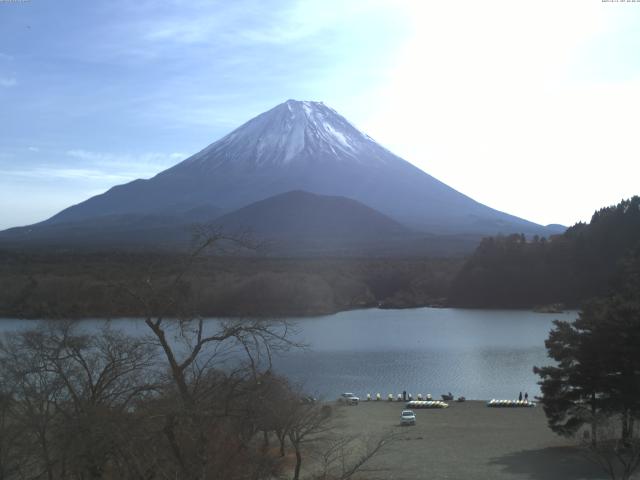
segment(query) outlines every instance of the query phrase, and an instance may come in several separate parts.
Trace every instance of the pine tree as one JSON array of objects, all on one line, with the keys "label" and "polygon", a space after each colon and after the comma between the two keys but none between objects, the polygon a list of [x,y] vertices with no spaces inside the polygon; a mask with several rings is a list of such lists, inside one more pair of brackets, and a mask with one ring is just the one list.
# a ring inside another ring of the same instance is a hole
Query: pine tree
[{"label": "pine tree", "polygon": [[549,356],[557,362],[557,366],[534,367],[534,372],[541,377],[542,404],[552,430],[563,435],[573,435],[585,424],[591,424],[592,442],[596,443],[598,419],[606,417],[619,418],[621,422],[621,441],[628,443],[633,433],[635,420],[640,416],[640,315],[640,255],[636,254],[626,259],[624,273],[615,290],[608,296],[588,302],[574,322],[554,321],[555,326],[545,343]]},{"label": "pine tree", "polygon": [[541,402],[548,420],[549,427],[559,435],[572,436],[587,423],[591,426],[591,441],[595,444],[597,437],[597,421],[602,409],[601,401],[605,380],[605,374],[600,364],[597,343],[594,339],[592,329],[589,323],[589,306],[576,322],[554,321],[555,326],[545,343],[549,356],[557,362],[557,366],[534,367],[534,372],[541,377],[540,385],[542,393]]}]

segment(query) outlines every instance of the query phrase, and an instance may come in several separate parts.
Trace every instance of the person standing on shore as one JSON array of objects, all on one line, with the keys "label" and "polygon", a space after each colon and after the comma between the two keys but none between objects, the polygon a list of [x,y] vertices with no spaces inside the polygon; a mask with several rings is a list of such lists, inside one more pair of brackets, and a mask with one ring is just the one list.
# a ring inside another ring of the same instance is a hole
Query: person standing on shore
[{"label": "person standing on shore", "polygon": [[519,401],[522,401],[523,397],[523,395],[521,391],[519,394]]}]

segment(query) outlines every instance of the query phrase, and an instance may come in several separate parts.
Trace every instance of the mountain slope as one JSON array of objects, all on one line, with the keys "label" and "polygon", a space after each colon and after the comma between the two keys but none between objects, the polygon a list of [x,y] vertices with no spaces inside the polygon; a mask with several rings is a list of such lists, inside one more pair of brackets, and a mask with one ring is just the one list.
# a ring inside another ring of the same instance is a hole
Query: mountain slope
[{"label": "mountain slope", "polygon": [[517,232],[547,234],[545,227],[487,207],[458,192],[393,154],[359,131],[333,110],[321,103],[290,100],[256,117],[188,159],[148,180],[139,180],[112,188],[107,192],[64,210],[45,222],[60,223],[116,214],[163,214],[181,208],[185,210],[208,204],[226,211],[231,211],[278,194],[294,190],[302,190],[323,195],[344,196],[358,201],[412,228],[439,234],[489,234]]},{"label": "mountain slope", "polygon": [[0,247],[19,248],[53,248],[57,249],[76,248],[107,250],[114,248],[147,248],[172,249],[179,245],[186,245],[194,232],[194,224],[202,223],[209,216],[195,215],[186,215],[182,216],[139,213],[119,213],[63,222],[45,222],[27,227],[17,227],[0,232]]},{"label": "mountain slope", "polygon": [[345,197],[317,195],[302,191],[293,191],[274,196],[239,209],[215,220],[216,227],[226,232],[242,232],[247,231],[256,238],[266,240],[270,254],[282,255],[353,254],[357,255],[385,253],[395,255],[413,243],[413,248],[423,254],[429,251],[429,245],[419,241],[421,237],[387,216],[356,201]]},{"label": "mountain slope", "polygon": [[189,249],[195,233],[205,224],[229,235],[243,237],[247,235],[265,245],[264,253],[277,256],[382,256],[386,257],[427,256],[436,257],[458,255],[470,252],[482,238],[476,235],[432,235],[413,231],[385,215],[357,201],[344,197],[319,195],[301,191],[292,191],[262,200],[221,216],[210,206],[197,207],[181,215],[135,214],[113,214],[66,222],[45,222],[29,227],[13,228],[0,233],[0,248],[100,251],[115,249],[136,251]]},{"label": "mountain slope", "polygon": [[369,240],[405,236],[411,233],[410,230],[388,217],[354,200],[344,197],[324,196],[301,191],[292,191],[257,202],[216,219],[215,224],[226,230],[232,231],[249,228],[258,236],[295,239],[311,238],[316,239],[339,238],[347,240]]},{"label": "mountain slope", "polygon": [[271,253],[283,254],[289,251],[299,254],[304,253],[359,251],[385,247],[398,248],[409,239],[421,238],[408,229],[390,218],[354,200],[343,197],[322,196],[301,191],[283,193],[255,203],[219,217],[219,211],[209,206],[196,207],[181,215],[135,214],[112,214],[64,222],[49,222],[30,227],[10,229],[0,234],[0,245],[26,246],[85,247],[92,249],[155,247],[165,249],[188,246],[197,224],[209,224],[221,231],[231,234],[249,233],[254,238],[271,242]]}]

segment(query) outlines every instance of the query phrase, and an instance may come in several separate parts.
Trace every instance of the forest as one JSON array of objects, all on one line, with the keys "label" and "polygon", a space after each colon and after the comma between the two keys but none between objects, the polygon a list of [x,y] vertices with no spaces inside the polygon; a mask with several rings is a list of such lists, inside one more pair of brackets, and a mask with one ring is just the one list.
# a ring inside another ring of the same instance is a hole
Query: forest
[{"label": "forest", "polygon": [[[189,269],[189,274],[181,284],[182,294],[188,296],[194,309],[206,316],[253,316],[320,315],[349,309],[370,307],[401,308],[443,304],[448,286],[462,264],[462,259],[430,258],[278,258],[258,256],[203,255]],[[0,316],[15,318],[63,318],[140,316],[145,312],[121,290],[123,285],[148,284],[160,292],[190,260],[187,254],[106,252],[102,253],[65,253],[0,251]]]},{"label": "forest", "polygon": [[448,298],[450,305],[470,307],[531,308],[562,304],[558,307],[579,307],[586,299],[604,295],[619,283],[621,273],[640,246],[640,197],[635,196],[616,205],[598,210],[588,224],[579,223],[571,227],[563,234],[546,239],[535,236],[531,238],[518,234],[485,238],[466,262],[452,283]]},{"label": "forest", "polygon": [[[67,480],[100,479],[165,480],[244,479],[300,478],[301,472],[312,470],[304,477],[316,480],[349,480],[394,437],[393,432],[374,437],[345,438],[334,433],[334,417],[340,406],[320,403],[283,378],[271,373],[269,357],[274,351],[300,347],[289,338],[286,323],[259,321],[227,321],[214,326],[197,319],[163,320],[162,311],[173,299],[166,297],[164,303],[152,307],[145,318],[148,335],[130,336],[106,326],[100,331],[89,334],[72,322],[58,321],[43,322],[32,329],[6,334],[0,340],[0,478],[10,480],[62,479]],[[312,449],[323,461],[309,468]]]},{"label": "forest", "polygon": [[557,434],[577,440],[583,448],[583,452],[612,479],[629,480],[640,466],[640,351],[638,347],[640,340],[640,255],[636,255],[624,262],[611,290],[605,295],[590,299],[584,303],[576,319],[572,321],[555,320],[545,345],[552,364],[532,369],[540,378],[539,384],[542,394],[539,400],[547,417],[548,427]]},{"label": "forest", "polygon": [[[640,196],[595,212],[589,223],[578,223],[561,234],[549,238],[516,234],[484,238],[470,257],[431,258],[419,256],[395,257],[335,257],[289,258],[245,253],[211,252],[198,257],[181,283],[182,295],[188,296],[195,311],[208,316],[278,316],[319,315],[357,308],[406,308],[428,306],[450,306],[488,308],[579,308],[586,299],[604,295],[618,284],[621,272],[640,247]],[[63,318],[140,316],[144,313],[122,290],[123,285],[147,283],[158,292],[191,260],[189,253],[106,251],[102,252],[29,250],[0,250],[0,316],[12,318]]]}]

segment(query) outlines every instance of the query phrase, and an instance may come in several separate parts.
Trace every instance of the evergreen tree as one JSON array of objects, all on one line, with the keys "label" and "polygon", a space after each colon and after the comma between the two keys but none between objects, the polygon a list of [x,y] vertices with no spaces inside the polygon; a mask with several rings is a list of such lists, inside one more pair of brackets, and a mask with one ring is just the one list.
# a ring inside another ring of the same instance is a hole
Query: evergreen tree
[{"label": "evergreen tree", "polygon": [[602,409],[602,394],[604,390],[605,376],[599,360],[597,342],[594,338],[589,305],[580,315],[580,318],[574,322],[554,321],[555,326],[545,343],[549,356],[557,362],[557,366],[534,367],[534,372],[541,377],[540,383],[542,394],[540,401],[547,417],[549,426],[556,433],[566,436],[572,436],[586,424],[590,424],[592,441],[595,445],[597,437],[597,421]]},{"label": "evergreen tree", "polygon": [[640,245],[640,196],[635,196],[618,204],[595,212],[589,224],[579,223],[567,229],[564,234],[536,240],[528,243],[522,233],[484,239],[473,254],[466,262],[452,283],[449,295],[450,303],[457,306],[487,307],[528,308],[559,303],[576,307],[589,298],[607,295],[611,285],[617,275],[621,260],[633,249]]},{"label": "evergreen tree", "polygon": [[573,322],[554,321],[555,326],[545,343],[549,356],[557,362],[557,366],[534,367],[534,372],[541,377],[542,404],[552,430],[563,435],[572,435],[588,422],[591,426],[592,442],[596,443],[598,419],[606,417],[619,418],[621,422],[621,441],[629,443],[634,430],[634,421],[640,417],[640,316],[640,280],[639,270],[640,255],[636,254],[626,260],[624,282],[619,283],[615,292],[606,297],[589,302],[580,313],[578,319]]}]

